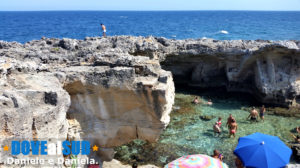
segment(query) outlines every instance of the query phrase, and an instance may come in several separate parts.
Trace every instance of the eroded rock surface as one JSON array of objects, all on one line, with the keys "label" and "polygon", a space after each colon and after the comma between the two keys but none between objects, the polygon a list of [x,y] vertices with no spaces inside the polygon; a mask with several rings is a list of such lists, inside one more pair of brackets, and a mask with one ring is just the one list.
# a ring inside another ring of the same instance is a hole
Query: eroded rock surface
[{"label": "eroded rock surface", "polygon": [[[174,87],[172,75],[177,83],[201,87],[225,87],[230,91],[250,92],[262,102],[283,105],[296,105],[300,103],[300,54],[298,41],[247,41],[243,40],[223,41],[208,39],[200,39],[174,40],[162,38],[146,37],[117,36],[105,38],[87,38],[83,40],[65,39],[52,39],[44,38],[23,44],[0,41],[0,110],[1,139],[5,140],[11,137],[30,138],[46,138],[50,137],[64,139],[93,139],[95,143],[107,150],[137,138],[154,141],[158,138],[161,131],[167,126],[174,98]],[[70,123],[78,123],[68,126],[67,117]]]},{"label": "eroded rock surface", "polygon": [[1,140],[6,142],[10,138],[36,139],[83,140],[90,140],[92,144],[100,145],[100,150],[98,154],[102,160],[109,159],[113,156],[112,148],[138,138],[152,142],[157,140],[162,130],[166,127],[170,120],[169,116],[174,102],[175,89],[171,73],[162,69],[158,60],[142,56],[133,56],[119,49],[114,49],[101,39],[83,41],[67,39],[44,39],[23,44],[0,42],[0,77],[0,105],[2,109],[0,113],[2,135]]}]

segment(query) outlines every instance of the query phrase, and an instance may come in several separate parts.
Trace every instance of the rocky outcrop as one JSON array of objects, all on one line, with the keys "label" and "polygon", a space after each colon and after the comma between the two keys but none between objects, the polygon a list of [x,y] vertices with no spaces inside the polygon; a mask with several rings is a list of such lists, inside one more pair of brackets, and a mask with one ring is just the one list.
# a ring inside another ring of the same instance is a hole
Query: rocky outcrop
[{"label": "rocky outcrop", "polygon": [[174,40],[162,38],[146,37],[117,36],[105,38],[87,38],[83,40],[65,39],[52,39],[44,38],[23,44],[0,41],[0,105],[1,109],[0,114],[2,141],[7,140],[11,137],[30,138],[87,139],[92,139],[93,143],[101,146],[103,150],[109,151],[112,147],[117,146],[137,138],[154,141],[158,138],[161,131],[167,126],[174,98],[174,91],[173,76],[176,83],[200,87],[226,87],[228,91],[250,92],[263,102],[284,105],[296,105],[300,103],[300,64],[299,41],[247,41],[243,40],[221,41],[209,39],[189,40]]},{"label": "rocky outcrop", "polygon": [[[42,63],[49,65],[49,63],[63,65],[63,64],[74,65],[79,65],[83,63],[92,64],[95,66],[108,66],[112,67],[130,64],[132,60],[126,58],[139,58],[135,56],[147,57],[151,60],[158,60],[164,70],[171,71],[175,79],[175,83],[201,87],[226,87],[228,91],[249,92],[258,98],[261,102],[287,106],[300,104],[300,92],[299,71],[300,67],[299,52],[299,41],[272,41],[258,40],[254,41],[242,40],[222,41],[210,39],[199,39],[175,40],[162,38],[146,37],[116,36],[117,37],[99,38],[87,38],[83,40],[61,39],[42,39],[38,41],[31,41],[23,45],[16,43],[12,43],[0,42],[2,50],[14,52],[19,51],[22,58],[39,60]],[[110,59],[114,59],[113,63],[109,63]],[[20,51],[24,47],[27,51]],[[17,54],[11,54],[7,53],[7,56]],[[121,55],[124,59],[118,59]],[[39,67],[41,72],[43,68]],[[3,51],[0,55],[4,55]]]},{"label": "rocky outcrop", "polygon": [[163,39],[161,44],[166,44],[167,51],[161,59],[161,63],[163,68],[172,72],[177,83],[186,84],[190,86],[207,87],[226,87],[227,91],[247,92],[253,94],[260,102],[286,106],[291,105],[295,105],[300,103],[299,94],[300,82],[299,78],[300,66],[299,59],[300,51],[296,41],[248,41],[242,40],[224,41],[220,41],[208,39],[202,40],[183,40],[175,41]]},{"label": "rocky outcrop", "polygon": [[[166,127],[170,120],[169,116],[174,100],[175,89],[171,73],[162,69],[158,60],[142,56],[133,56],[118,49],[113,49],[109,42],[105,44],[101,39],[83,41],[67,39],[43,39],[39,41],[33,41],[25,44],[0,42],[0,77],[0,100],[1,140],[2,144],[12,139],[18,138],[22,139],[63,140],[90,140],[92,144],[100,145],[99,154],[102,160],[111,159],[113,153],[112,148],[138,138],[153,142],[157,140],[162,130]],[[0,163],[4,162],[6,156],[1,157]]]}]

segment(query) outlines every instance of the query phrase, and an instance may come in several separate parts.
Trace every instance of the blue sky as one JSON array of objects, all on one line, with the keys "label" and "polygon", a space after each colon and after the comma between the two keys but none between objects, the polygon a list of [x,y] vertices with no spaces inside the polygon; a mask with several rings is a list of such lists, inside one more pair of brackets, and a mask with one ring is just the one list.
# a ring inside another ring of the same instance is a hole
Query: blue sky
[{"label": "blue sky", "polygon": [[300,11],[300,0],[0,0],[0,11],[22,10],[285,10],[295,10]]}]

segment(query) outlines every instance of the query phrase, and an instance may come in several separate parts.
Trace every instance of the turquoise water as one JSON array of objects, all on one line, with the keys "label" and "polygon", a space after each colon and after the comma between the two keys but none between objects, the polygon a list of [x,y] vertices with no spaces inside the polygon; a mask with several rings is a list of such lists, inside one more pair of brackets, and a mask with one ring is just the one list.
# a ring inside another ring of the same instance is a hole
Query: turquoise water
[{"label": "turquoise water", "polygon": [[[161,166],[183,155],[199,153],[211,155],[214,149],[218,149],[225,157],[224,162],[230,166],[234,165],[233,161],[234,157],[232,153],[237,144],[238,138],[244,136],[257,132],[278,136],[283,141],[287,143],[292,140],[290,133],[295,127],[300,125],[300,120],[293,117],[285,117],[265,114],[265,122],[260,121],[256,123],[252,123],[246,119],[250,113],[246,109],[257,104],[249,99],[245,96],[236,95],[232,97],[224,95],[220,96],[213,94],[199,94],[196,96],[203,96],[202,98],[204,102],[210,97],[214,103],[212,106],[202,105],[194,105],[190,103],[196,95],[191,95],[187,93],[177,93],[176,98],[175,109],[181,108],[172,112],[170,124],[162,134],[158,142],[154,144],[143,143],[139,142],[134,142],[129,145],[117,148],[118,152],[116,156],[120,160],[129,162],[135,159],[142,163],[153,163]],[[236,137],[228,138],[228,131],[226,125],[227,118],[229,114],[233,114],[237,121],[238,125],[238,129]],[[213,136],[213,125],[217,120],[218,117],[222,117],[222,133],[220,137]],[[208,121],[202,120],[200,116],[208,116],[214,119]]]}]

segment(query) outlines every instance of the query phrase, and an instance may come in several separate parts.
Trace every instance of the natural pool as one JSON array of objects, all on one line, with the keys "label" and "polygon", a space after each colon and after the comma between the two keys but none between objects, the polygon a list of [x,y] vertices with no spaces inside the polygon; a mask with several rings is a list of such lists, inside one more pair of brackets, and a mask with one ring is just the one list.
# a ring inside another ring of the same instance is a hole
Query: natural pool
[{"label": "natural pool", "polygon": [[[239,137],[248,135],[257,132],[278,136],[283,141],[287,143],[293,140],[291,137],[290,133],[295,127],[300,125],[300,120],[294,117],[285,117],[265,114],[265,122],[260,121],[256,123],[252,123],[246,119],[250,113],[246,109],[253,106],[259,107],[260,106],[251,96],[243,94],[231,94],[224,92],[221,90],[208,90],[204,91],[194,92],[177,91],[176,96],[174,109],[171,115],[171,121],[169,125],[163,133],[157,143],[149,143],[138,140],[126,145],[116,148],[117,152],[115,158],[128,163],[137,162],[141,164],[150,163],[161,166],[183,155],[194,154],[201,153],[211,155],[214,149],[218,149],[225,156],[224,160],[230,167],[234,167],[233,159],[235,158],[232,152],[236,146]],[[237,121],[238,125],[238,129],[236,138],[228,138],[228,133],[226,125],[227,118],[229,114],[233,114]],[[222,133],[220,137],[215,137],[213,133],[213,125],[216,121],[218,117],[222,117]],[[201,105],[193,105],[191,102],[195,96],[201,96],[203,101],[205,102],[210,98],[213,102],[213,106]],[[205,120],[201,119],[201,116],[209,116],[213,120]]]}]

